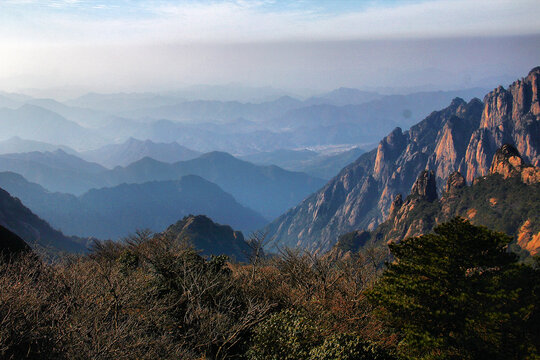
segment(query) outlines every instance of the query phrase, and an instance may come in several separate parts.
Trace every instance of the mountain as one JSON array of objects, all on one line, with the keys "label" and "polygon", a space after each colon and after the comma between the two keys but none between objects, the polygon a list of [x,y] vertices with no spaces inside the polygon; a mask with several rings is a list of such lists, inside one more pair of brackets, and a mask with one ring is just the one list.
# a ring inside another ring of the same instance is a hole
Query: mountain
[{"label": "mountain", "polygon": [[97,128],[113,121],[116,121],[118,118],[103,112],[86,108],[67,105],[52,99],[33,99],[26,101],[26,104],[33,105],[53,112],[84,127],[93,128]]},{"label": "mountain", "polygon": [[245,103],[237,101],[218,101],[200,100],[181,102],[171,105],[167,105],[155,107],[142,108],[132,111],[127,111],[120,114],[120,115],[131,118],[140,118],[144,117],[156,119],[165,119],[186,122],[206,121],[215,122],[220,122],[229,121],[238,118],[246,118],[252,120],[264,120],[279,116],[292,109],[298,108],[303,106],[303,102],[288,96],[284,96],[271,101],[259,103]]},{"label": "mountain", "polygon": [[82,252],[85,250],[84,246],[51,227],[47,222],[43,220],[22,204],[20,200],[11,196],[7,191],[0,189],[0,225],[8,229],[24,240],[29,244],[59,251],[78,252]]},{"label": "mountain", "polygon": [[26,179],[38,183],[52,191],[59,191],[79,194],[88,190],[101,184],[101,173],[107,170],[107,169],[98,164],[85,161],[74,155],[71,155],[62,150],[58,150],[51,152],[37,152],[10,154],[0,155],[0,171],[11,171],[23,175]]},{"label": "mountain", "polygon": [[180,161],[193,159],[201,155],[201,153],[189,149],[180,145],[176,142],[166,143],[156,143],[150,140],[144,141],[132,138],[121,144],[110,144],[95,150],[81,152],[80,156],[88,161],[98,163],[106,167],[111,168],[118,166],[126,166],[145,157],[148,157],[163,162],[172,163]]},{"label": "mountain", "polygon": [[153,231],[162,231],[170,224],[189,214],[205,214],[220,222],[230,224],[236,228],[246,231],[252,231],[264,225],[267,221],[254,211],[238,204],[234,198],[214,184],[197,176],[191,175],[172,181],[156,181],[139,184],[123,184],[109,188],[93,189],[78,197],[70,194],[54,193],[49,192],[37,184],[26,181],[22,176],[12,173],[0,173],[0,185],[19,197],[38,214],[67,234],[85,237],[111,238],[116,239],[130,234],[139,229],[148,228]]},{"label": "mountain", "polygon": [[263,152],[242,156],[239,158],[253,163],[263,165],[276,165],[286,170],[303,172],[311,176],[323,179],[328,180],[335,176],[343,167],[357,159],[364,151],[357,147],[352,149],[340,152],[336,154],[325,154],[306,149],[302,150],[290,150],[284,149],[268,152]]},{"label": "mountain", "polygon": [[27,104],[15,109],[0,108],[0,130],[3,139],[18,136],[26,139],[50,143],[57,143],[61,141],[63,146],[64,145],[78,149],[89,147],[94,147],[102,145],[105,140],[98,134],[91,130],[83,127],[74,122],[68,120],[56,113],[34,105]]},{"label": "mountain", "polygon": [[263,165],[275,165],[287,169],[295,168],[304,162],[316,158],[319,154],[314,151],[306,149],[299,150],[279,149],[274,151],[260,152],[247,155],[239,156],[240,159],[256,164]]},{"label": "mountain", "polygon": [[200,176],[216,184],[232,195],[242,204],[257,211],[269,219],[273,218],[300,201],[324,184],[323,180],[311,177],[302,173],[287,171],[275,166],[259,166],[238,159],[229,154],[221,152],[211,152],[192,160],[185,161],[169,164],[146,158],[124,167],[118,167],[102,175],[109,184],[132,183],[138,183],[155,180],[170,180],[191,174]]},{"label": "mountain", "polygon": [[434,171],[423,171],[413,186],[410,195],[403,201],[400,194],[395,197],[388,219],[378,227],[371,236],[373,242],[383,243],[399,241],[403,239],[428,233],[438,224],[459,216],[470,220],[473,224],[486,226],[492,229],[506,233],[514,237],[519,247],[534,255],[540,252],[540,167],[527,166],[515,148],[510,145],[505,145],[494,155],[488,175],[475,179],[471,186],[467,186],[465,179],[459,172],[452,173],[449,177],[442,196],[438,199]]},{"label": "mountain", "polygon": [[249,261],[249,256],[252,250],[249,245],[245,240],[241,232],[235,231],[228,225],[222,225],[215,223],[209,218],[203,215],[193,216],[195,215],[189,215],[167,228],[162,234],[166,236],[172,236],[175,240],[183,241],[187,240],[195,249],[200,250],[202,255],[208,256],[213,255],[225,255],[237,261],[244,262]]},{"label": "mountain", "polygon": [[55,145],[43,142],[31,140],[23,139],[17,136],[8,139],[0,142],[0,154],[26,153],[31,152],[52,152],[60,149],[69,154],[76,155],[77,153],[76,151],[66,146],[60,145]]},{"label": "mountain", "polygon": [[85,108],[106,112],[111,114],[151,107],[155,107],[174,104],[183,100],[173,96],[166,96],[149,93],[121,93],[107,94],[89,93],[77,98],[66,101],[65,104],[72,107]]},{"label": "mountain", "polygon": [[[281,116],[272,119],[265,124],[273,131],[281,131],[286,129],[295,133],[296,143],[303,144],[310,142],[310,146],[329,144],[349,144],[368,143],[376,141],[397,126],[407,128],[429,115],[433,110],[446,106],[456,96],[471,98],[482,95],[486,92],[481,89],[467,89],[469,90],[423,92],[404,95],[389,95],[358,105],[349,104],[340,106],[325,103],[293,109]],[[307,135],[303,139],[301,135]]]},{"label": "mountain", "polygon": [[304,248],[325,251],[332,247],[340,234],[359,229],[373,229],[386,218],[392,201],[397,194],[408,192],[415,181],[417,174],[424,170],[433,170],[439,190],[452,172],[459,171],[470,181],[477,175],[488,174],[489,162],[496,150],[506,142],[515,146],[523,155],[526,162],[538,165],[540,146],[539,142],[540,124],[539,85],[540,68],[534,68],[525,79],[513,83],[507,91],[500,87],[485,96],[484,103],[474,98],[468,103],[461,99],[454,99],[449,107],[432,113],[425,119],[405,132],[398,127],[382,140],[376,149],[362,155],[353,163],[346,167],[320,190],[277,219],[265,229],[269,237],[274,238],[274,246],[299,246]]},{"label": "mountain", "polygon": [[382,98],[384,96],[375,92],[365,91],[357,89],[341,87],[325,94],[310,98],[304,101],[307,105],[311,105],[326,104],[340,106],[351,104],[352,105],[357,105]]},{"label": "mountain", "polygon": [[68,154],[60,150],[54,152],[13,154],[0,155],[0,171],[8,171],[20,174],[28,180],[39,184],[48,190],[79,195],[93,188],[112,187],[125,183],[131,184],[154,181],[175,180],[187,175],[198,175],[218,185],[225,191],[233,195],[241,204],[257,211],[268,219],[272,219],[321,187],[325,182],[321,179],[311,177],[303,173],[287,171],[275,166],[259,166],[237,159],[228,153],[214,152],[205,154],[195,159],[177,162],[172,164],[159,161],[146,157],[125,167],[117,167],[111,170]]}]

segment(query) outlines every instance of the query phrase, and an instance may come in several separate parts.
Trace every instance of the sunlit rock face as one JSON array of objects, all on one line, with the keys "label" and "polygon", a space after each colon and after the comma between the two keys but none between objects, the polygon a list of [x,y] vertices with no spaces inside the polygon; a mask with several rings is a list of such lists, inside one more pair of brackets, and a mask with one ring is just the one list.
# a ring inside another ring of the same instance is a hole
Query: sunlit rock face
[{"label": "sunlit rock face", "polygon": [[[397,194],[408,194],[417,178],[418,174],[425,170],[432,170],[438,191],[442,193],[450,175],[457,171],[463,174],[464,181],[471,183],[474,178],[488,174],[495,151],[504,144],[510,144],[518,150],[527,164],[540,165],[540,140],[539,67],[532,70],[527,77],[515,82],[506,89],[498,87],[484,97],[484,102],[474,98],[468,103],[456,97],[447,108],[434,112],[407,131],[397,128],[381,141],[376,149],[362,155],[353,163],[346,167],[320,190],[270,224],[265,230],[275,246],[299,247],[317,251],[327,251],[335,244],[340,234],[363,229],[371,230],[388,217],[393,202]],[[527,168],[525,177],[532,181],[538,176],[531,168]]]},{"label": "sunlit rock face", "polygon": [[500,86],[484,98],[484,107],[479,128],[473,133],[466,151],[465,161],[461,169],[466,175],[466,179],[469,183],[476,177],[485,175],[489,172],[490,161],[498,148],[506,143],[514,145],[526,162],[536,166],[540,165],[540,102],[539,98],[540,80],[540,67],[532,69],[527,77],[515,82],[506,89]]}]

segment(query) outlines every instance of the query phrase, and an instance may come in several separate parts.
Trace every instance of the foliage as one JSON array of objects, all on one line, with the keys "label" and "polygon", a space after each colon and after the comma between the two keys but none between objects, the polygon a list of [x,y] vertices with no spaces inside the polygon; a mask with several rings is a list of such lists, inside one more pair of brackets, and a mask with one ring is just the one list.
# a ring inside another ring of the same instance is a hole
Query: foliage
[{"label": "foliage", "polygon": [[247,354],[251,360],[271,360],[275,359],[292,360],[300,359],[321,360],[381,360],[394,359],[385,350],[357,335],[344,333],[339,333],[331,335],[325,334],[326,329],[318,325],[315,320],[302,311],[287,309],[273,315],[256,329],[252,347]]},{"label": "foliage", "polygon": [[401,340],[398,347],[400,353],[404,358],[425,359],[519,359],[527,356],[538,356],[539,342],[538,322],[539,286],[540,272],[530,267],[518,264],[515,255],[506,251],[511,238],[483,227],[474,226],[458,217],[449,222],[435,227],[435,233],[405,240],[389,246],[395,261],[389,264],[378,283],[367,294],[372,303],[379,306],[381,317],[399,332]]}]

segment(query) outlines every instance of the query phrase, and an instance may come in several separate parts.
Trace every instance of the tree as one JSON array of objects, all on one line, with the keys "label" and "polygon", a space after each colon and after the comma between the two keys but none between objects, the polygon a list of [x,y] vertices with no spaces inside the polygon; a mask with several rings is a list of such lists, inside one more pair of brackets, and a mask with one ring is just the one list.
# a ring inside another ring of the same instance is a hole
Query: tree
[{"label": "tree", "polygon": [[457,218],[436,227],[433,233],[389,245],[394,261],[388,264],[381,278],[367,295],[371,302],[378,307],[380,316],[402,335],[397,349],[405,358],[426,359],[507,359],[536,358],[539,346],[538,315],[540,273],[537,269],[518,263],[515,255],[506,250],[512,238],[504,234],[495,232],[483,227],[474,226],[465,220]]}]

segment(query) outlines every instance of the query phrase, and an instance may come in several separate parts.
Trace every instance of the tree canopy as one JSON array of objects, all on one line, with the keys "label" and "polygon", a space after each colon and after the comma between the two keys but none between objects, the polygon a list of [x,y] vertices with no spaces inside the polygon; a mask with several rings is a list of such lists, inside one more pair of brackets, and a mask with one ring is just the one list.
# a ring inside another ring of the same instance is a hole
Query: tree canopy
[{"label": "tree canopy", "polygon": [[427,359],[506,359],[538,358],[539,338],[540,273],[537,268],[518,263],[516,255],[507,251],[511,238],[505,234],[492,231],[486,228],[472,225],[466,220],[456,218],[436,227],[433,233],[395,243],[389,245],[394,259],[387,267],[379,281],[368,294],[368,298],[379,308],[379,314],[400,334],[399,353],[406,358]]}]

